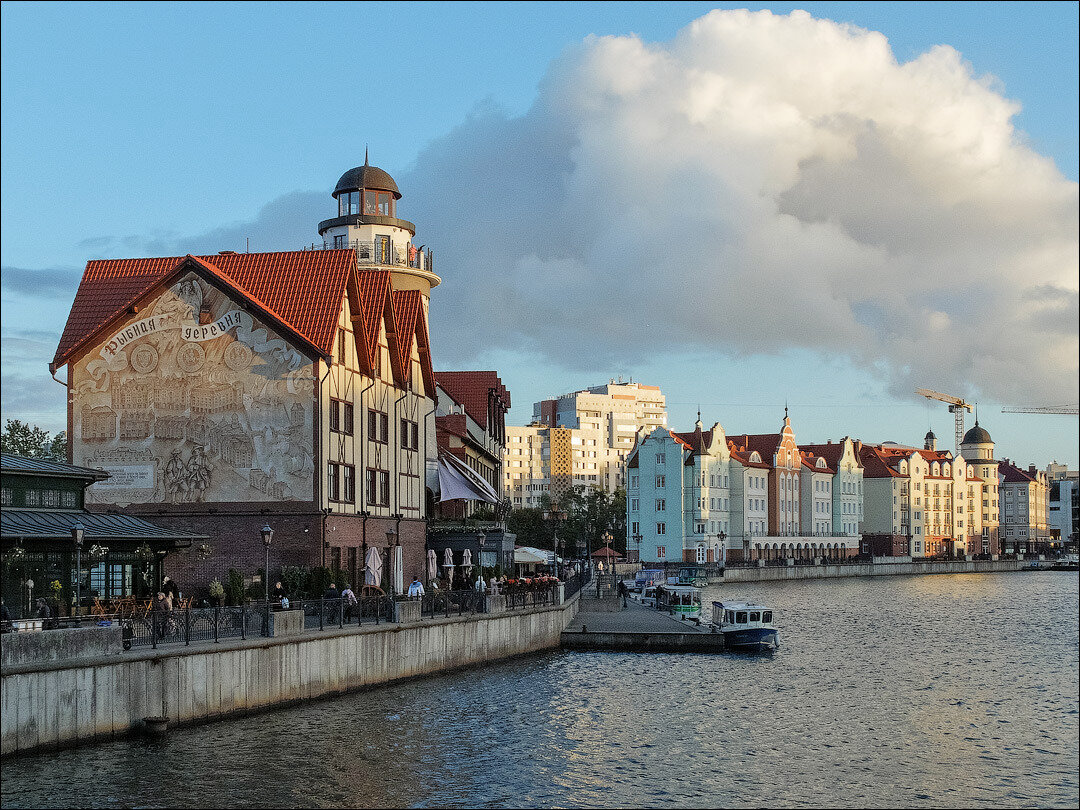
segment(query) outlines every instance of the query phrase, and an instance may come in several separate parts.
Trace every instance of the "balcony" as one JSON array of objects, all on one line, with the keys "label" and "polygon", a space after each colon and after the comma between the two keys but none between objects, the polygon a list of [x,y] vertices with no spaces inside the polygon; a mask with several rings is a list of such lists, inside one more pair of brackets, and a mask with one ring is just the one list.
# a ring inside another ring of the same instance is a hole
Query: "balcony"
[{"label": "balcony", "polygon": [[344,249],[353,249],[356,253],[358,267],[404,267],[418,270],[435,275],[435,258],[432,250],[412,250],[410,245],[402,245],[375,240],[359,240],[337,243],[331,240],[321,243],[313,243],[300,249],[316,251]]}]

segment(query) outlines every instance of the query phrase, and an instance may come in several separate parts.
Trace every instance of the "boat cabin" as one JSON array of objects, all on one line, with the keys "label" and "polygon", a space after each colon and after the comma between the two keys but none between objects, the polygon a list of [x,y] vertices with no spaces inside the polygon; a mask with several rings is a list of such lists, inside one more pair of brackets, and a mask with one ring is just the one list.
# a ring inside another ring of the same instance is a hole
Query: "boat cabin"
[{"label": "boat cabin", "polygon": [[669,584],[656,588],[656,607],[661,610],[666,610],[689,617],[699,615],[701,611],[701,590],[695,587]]},{"label": "boat cabin", "polygon": [[772,625],[773,611],[761,605],[742,602],[713,602],[713,623],[722,627],[727,626],[761,627]]}]

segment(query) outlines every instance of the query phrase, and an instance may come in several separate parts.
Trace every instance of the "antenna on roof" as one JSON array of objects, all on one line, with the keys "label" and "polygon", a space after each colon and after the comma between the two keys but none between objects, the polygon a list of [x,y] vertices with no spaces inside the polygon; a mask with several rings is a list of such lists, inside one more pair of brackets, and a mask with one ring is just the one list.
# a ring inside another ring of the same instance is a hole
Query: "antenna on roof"
[{"label": "antenna on roof", "polygon": [[250,253],[250,237],[246,237],[246,253]]},{"label": "antenna on roof", "polygon": [[369,166],[368,157],[368,146],[369,145],[365,144],[365,166]]}]

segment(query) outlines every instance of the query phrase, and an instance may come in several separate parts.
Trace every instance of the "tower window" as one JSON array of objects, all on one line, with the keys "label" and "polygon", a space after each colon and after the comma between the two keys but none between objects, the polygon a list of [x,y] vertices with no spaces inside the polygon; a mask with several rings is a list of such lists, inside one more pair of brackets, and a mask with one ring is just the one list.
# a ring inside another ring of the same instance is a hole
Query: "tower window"
[{"label": "tower window", "polygon": [[339,216],[354,215],[360,213],[360,192],[354,191],[343,193],[338,195],[339,209]]},{"label": "tower window", "polygon": [[364,215],[371,215],[392,216],[391,207],[391,196],[390,192],[380,191],[364,190]]}]

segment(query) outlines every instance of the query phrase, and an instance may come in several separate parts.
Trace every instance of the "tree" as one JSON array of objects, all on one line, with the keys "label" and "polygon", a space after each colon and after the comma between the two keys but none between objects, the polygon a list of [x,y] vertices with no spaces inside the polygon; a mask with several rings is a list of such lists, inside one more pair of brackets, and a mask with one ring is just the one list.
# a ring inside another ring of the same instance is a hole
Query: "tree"
[{"label": "tree", "polygon": [[603,535],[609,531],[612,536],[612,546],[615,550],[626,553],[626,492],[621,487],[611,494],[599,489],[578,486],[572,489],[560,499],[560,508],[568,514],[565,524],[565,540],[582,543],[591,553],[605,545]]},{"label": "tree", "polygon": [[512,509],[507,520],[507,529],[517,535],[517,540],[520,545],[526,545],[538,548],[549,549],[553,548],[554,527],[544,517],[544,509],[532,507],[518,508]]},{"label": "tree", "polygon": [[32,426],[17,419],[7,419],[3,433],[0,436],[0,450],[5,453],[32,458],[67,462],[67,436],[63,430],[51,438],[48,431],[43,430],[35,425]]}]

